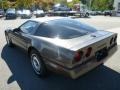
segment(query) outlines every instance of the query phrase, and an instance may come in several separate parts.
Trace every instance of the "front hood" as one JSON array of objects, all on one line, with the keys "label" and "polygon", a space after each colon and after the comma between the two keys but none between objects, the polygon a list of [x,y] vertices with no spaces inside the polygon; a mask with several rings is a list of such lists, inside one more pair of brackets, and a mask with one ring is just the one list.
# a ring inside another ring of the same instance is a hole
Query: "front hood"
[{"label": "front hood", "polygon": [[102,31],[98,31],[90,34],[75,38],[71,39],[65,39],[53,38],[39,37],[41,39],[54,44],[59,46],[67,48],[68,49],[75,50],[78,48],[74,48],[77,46],[78,47],[77,45],[80,45],[79,48],[82,48],[84,43],[92,41],[98,38],[100,38],[111,33],[112,32]]}]

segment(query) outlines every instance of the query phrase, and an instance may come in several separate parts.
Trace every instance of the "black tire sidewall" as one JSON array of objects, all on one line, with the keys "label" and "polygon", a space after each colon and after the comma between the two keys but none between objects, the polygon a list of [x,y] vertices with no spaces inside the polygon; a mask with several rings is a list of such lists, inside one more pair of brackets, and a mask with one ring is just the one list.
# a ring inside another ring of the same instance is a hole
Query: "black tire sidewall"
[{"label": "black tire sidewall", "polygon": [[85,17],[89,17],[89,13],[87,13],[86,12]]},{"label": "black tire sidewall", "polygon": [[36,75],[43,77],[46,76],[46,68],[42,58],[40,55],[40,53],[36,50],[32,50],[30,54],[31,66],[32,64],[32,56],[33,54],[37,55],[37,57],[39,60],[39,62],[41,66],[39,73],[40,74],[36,73],[36,70],[35,72],[33,65],[32,67]]}]

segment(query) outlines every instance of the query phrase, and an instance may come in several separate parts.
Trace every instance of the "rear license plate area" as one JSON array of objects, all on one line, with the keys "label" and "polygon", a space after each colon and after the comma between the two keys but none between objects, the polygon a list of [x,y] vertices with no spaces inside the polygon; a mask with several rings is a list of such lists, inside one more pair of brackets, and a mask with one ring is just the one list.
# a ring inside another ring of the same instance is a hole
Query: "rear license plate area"
[{"label": "rear license plate area", "polygon": [[107,47],[105,47],[99,50],[95,53],[95,56],[98,62],[102,60],[103,59],[108,56],[108,52]]}]

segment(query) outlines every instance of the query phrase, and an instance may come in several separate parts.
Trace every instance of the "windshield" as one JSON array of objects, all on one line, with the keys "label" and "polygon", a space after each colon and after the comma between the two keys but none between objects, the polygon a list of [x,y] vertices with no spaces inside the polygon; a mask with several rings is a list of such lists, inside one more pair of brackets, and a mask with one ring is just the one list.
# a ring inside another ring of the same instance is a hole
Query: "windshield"
[{"label": "windshield", "polygon": [[30,10],[23,10],[23,14],[30,14]]},{"label": "windshield", "polygon": [[43,10],[37,10],[37,13],[44,13]]},{"label": "windshield", "polygon": [[15,9],[9,9],[8,8],[7,13],[15,13]]},{"label": "windshield", "polygon": [[41,25],[40,26],[38,30],[37,30],[35,34],[38,36],[48,37],[49,38],[55,38],[57,37],[63,39],[70,39],[78,37],[89,34],[90,33],[94,32],[97,30],[95,29],[94,28],[84,24],[78,21],[71,19],[66,19],[62,20],[64,19],[60,19],[58,20],[54,20],[44,23]]}]

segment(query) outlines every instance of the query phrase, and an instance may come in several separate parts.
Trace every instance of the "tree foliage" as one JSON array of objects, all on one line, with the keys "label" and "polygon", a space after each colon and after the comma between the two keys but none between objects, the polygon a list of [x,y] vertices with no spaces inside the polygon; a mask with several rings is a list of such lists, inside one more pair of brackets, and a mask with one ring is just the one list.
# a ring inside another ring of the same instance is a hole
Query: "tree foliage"
[{"label": "tree foliage", "polygon": [[58,3],[65,4],[67,3],[67,0],[53,0],[54,4]]},{"label": "tree foliage", "polygon": [[19,0],[16,0],[16,4],[17,8],[23,7],[24,8],[30,8],[32,5],[33,0],[21,0],[23,1]]},{"label": "tree foliage", "polygon": [[3,0],[5,1],[1,1],[0,4],[0,8],[5,8],[5,9],[9,7],[8,2],[7,0]]},{"label": "tree foliage", "polygon": [[94,10],[99,10],[103,11],[104,10],[111,9],[112,11],[113,7],[113,4],[114,0],[92,0],[91,4],[91,8]]},{"label": "tree foliage", "polygon": [[74,4],[80,3],[80,1],[82,2],[81,3],[85,4],[90,7],[91,7],[92,10],[100,10],[113,9],[113,4],[114,0],[77,0],[72,0],[72,2],[68,2],[67,4],[67,0],[0,0],[0,8],[4,8],[6,9],[10,7],[21,8],[31,8],[33,6],[37,7],[41,7],[45,9],[50,9],[54,4],[59,3],[66,4],[71,8],[73,8]]},{"label": "tree foliage", "polygon": [[81,0],[82,3],[85,4],[87,3],[87,0]]},{"label": "tree foliage", "polygon": [[73,8],[74,6],[74,4],[76,4],[80,3],[80,0],[72,0],[72,2],[68,2],[67,6],[68,4],[68,7]]}]

